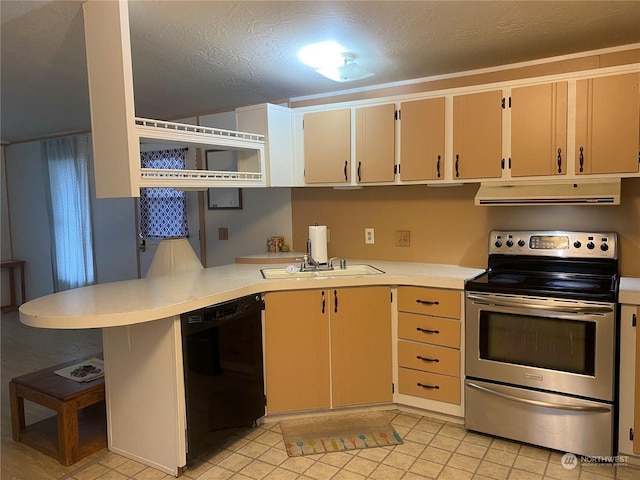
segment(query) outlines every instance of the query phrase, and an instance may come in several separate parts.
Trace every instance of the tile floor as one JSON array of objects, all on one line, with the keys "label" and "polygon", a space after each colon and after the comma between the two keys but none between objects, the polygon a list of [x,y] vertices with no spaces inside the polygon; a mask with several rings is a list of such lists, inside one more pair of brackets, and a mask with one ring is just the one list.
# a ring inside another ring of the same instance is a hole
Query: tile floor
[{"label": "tile floor", "polygon": [[[184,479],[213,480],[291,480],[295,479],[316,480],[407,480],[436,479],[440,480],[493,479],[527,480],[546,479],[605,480],[609,479],[640,480],[640,464],[627,464],[622,466],[582,464],[571,470],[565,469],[561,463],[561,453],[466,431],[461,425],[411,412],[392,410],[387,412],[394,426],[404,439],[403,445],[298,457],[287,457],[278,423],[266,423],[252,430],[237,433],[219,448],[201,457],[184,472]],[[101,457],[61,478],[70,480],[117,479],[159,480],[172,478],[138,463],[108,452]]]},{"label": "tile floor", "polygon": [[[563,468],[561,462],[562,452],[555,452],[466,431],[460,425],[410,411],[390,410],[388,414],[392,423],[404,440],[404,445],[299,457],[287,457],[278,422],[268,422],[254,429],[239,432],[208,454],[203,455],[184,472],[183,478],[203,480],[291,480],[295,479],[318,480],[409,480],[430,479],[449,480],[481,479],[640,480],[640,459],[634,458],[623,466],[580,464],[573,470]],[[2,480],[165,480],[173,478],[159,471],[105,450],[96,453],[69,467],[64,467],[55,460],[12,440],[6,383],[13,377],[99,351],[101,347],[101,330],[55,331],[28,327],[20,324],[16,314],[3,314],[0,319],[2,347],[2,454],[0,458]],[[34,405],[27,417],[28,423],[52,414]]]}]

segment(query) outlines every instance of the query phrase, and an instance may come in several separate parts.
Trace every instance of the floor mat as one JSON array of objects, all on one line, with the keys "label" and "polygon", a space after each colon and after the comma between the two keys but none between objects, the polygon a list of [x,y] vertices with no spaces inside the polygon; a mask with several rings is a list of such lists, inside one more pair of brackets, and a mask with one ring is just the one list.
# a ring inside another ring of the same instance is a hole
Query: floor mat
[{"label": "floor mat", "polygon": [[390,423],[389,418],[384,412],[377,411],[353,414],[336,414],[325,416],[282,421],[281,428],[286,449],[289,456],[301,456],[313,454],[321,454],[341,451],[398,445],[403,443],[402,439]]}]

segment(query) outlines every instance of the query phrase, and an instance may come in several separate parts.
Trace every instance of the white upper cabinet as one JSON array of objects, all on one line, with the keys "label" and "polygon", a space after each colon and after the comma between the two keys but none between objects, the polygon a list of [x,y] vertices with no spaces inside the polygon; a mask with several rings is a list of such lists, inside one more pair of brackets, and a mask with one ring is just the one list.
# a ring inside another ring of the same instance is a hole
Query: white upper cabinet
[{"label": "white upper cabinet", "polygon": [[[300,186],[304,183],[302,172],[294,161],[292,128],[293,114],[290,108],[271,104],[260,104],[236,109],[237,129],[244,132],[254,132],[264,135],[267,182],[267,186],[281,187]],[[252,152],[243,152],[238,156],[249,158],[255,157],[256,153]]]}]

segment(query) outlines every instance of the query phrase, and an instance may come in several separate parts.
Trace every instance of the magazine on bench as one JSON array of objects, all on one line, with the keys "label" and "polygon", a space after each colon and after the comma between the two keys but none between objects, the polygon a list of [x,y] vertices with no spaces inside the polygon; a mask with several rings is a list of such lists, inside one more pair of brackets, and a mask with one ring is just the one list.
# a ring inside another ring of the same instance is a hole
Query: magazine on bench
[{"label": "magazine on bench", "polygon": [[66,378],[79,382],[88,382],[104,376],[104,361],[95,357],[74,365],[57,370],[54,373]]}]

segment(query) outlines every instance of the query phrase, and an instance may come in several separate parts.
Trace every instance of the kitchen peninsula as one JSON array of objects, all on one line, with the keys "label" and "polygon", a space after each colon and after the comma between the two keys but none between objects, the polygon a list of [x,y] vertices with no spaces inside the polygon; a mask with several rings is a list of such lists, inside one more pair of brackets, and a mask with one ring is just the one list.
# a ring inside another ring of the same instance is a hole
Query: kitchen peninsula
[{"label": "kitchen peninsula", "polygon": [[[438,264],[358,260],[348,260],[349,264],[369,264],[386,273],[376,275],[346,276],[265,280],[260,271],[264,268],[273,268],[273,264],[234,264],[204,269],[194,272],[90,286],[46,296],[28,302],[20,308],[21,322],[34,327],[67,329],[102,328],[106,371],[108,438],[110,450],[173,475],[179,475],[186,463],[185,428],[186,424],[180,314],[189,311],[248,295],[317,289],[380,286],[389,286],[392,293],[393,382],[398,384],[397,319],[397,290],[404,287],[422,287],[425,291],[462,292],[465,280],[481,273],[481,269]],[[619,298],[640,298],[640,285],[637,280],[622,278]],[[462,418],[463,402],[459,405],[431,402],[428,406],[443,404],[445,408],[432,410]],[[410,405],[410,396],[401,394],[396,390],[392,403]],[[460,294],[461,312],[464,299]],[[269,329],[269,324],[263,323],[263,329]]]},{"label": "kitchen peninsula", "polygon": [[[386,273],[373,275],[267,280],[261,275],[261,268],[272,268],[274,264],[234,264],[203,269],[199,271],[95,285],[49,295],[25,303],[20,309],[20,320],[33,327],[65,329],[103,328],[109,450],[173,475],[179,475],[186,462],[186,416],[180,314],[248,295],[299,290],[379,286],[387,286],[394,292],[397,286],[412,286],[445,291],[462,291],[466,279],[481,273],[481,269],[435,264],[356,260],[346,260],[349,265],[364,264],[372,265]],[[442,412],[463,417],[462,405],[446,404]],[[395,295],[391,310],[394,345],[396,337]],[[394,403],[402,403],[402,395],[395,393]],[[461,309],[463,297],[458,295]]]}]

